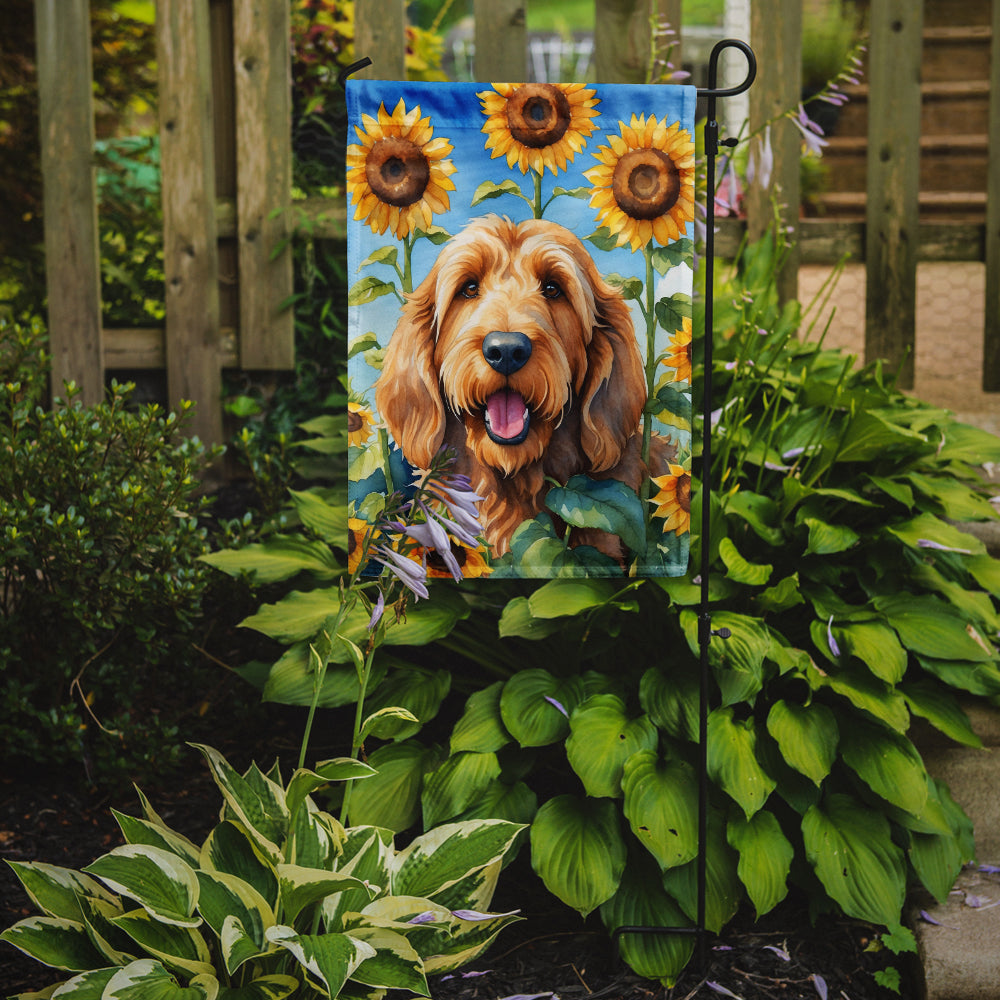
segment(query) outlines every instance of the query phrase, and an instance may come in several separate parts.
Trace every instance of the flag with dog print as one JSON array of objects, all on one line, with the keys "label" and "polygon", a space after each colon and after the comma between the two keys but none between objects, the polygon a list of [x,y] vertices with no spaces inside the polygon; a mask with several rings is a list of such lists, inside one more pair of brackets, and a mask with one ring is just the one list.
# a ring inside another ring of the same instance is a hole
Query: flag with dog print
[{"label": "flag with dog print", "polygon": [[349,528],[352,539],[370,538],[393,495],[411,495],[431,473],[450,482],[478,517],[445,559],[415,542],[406,554],[430,575],[515,577],[683,575],[687,570],[691,496],[691,364],[695,162],[693,123],[696,95],[694,87],[528,83],[417,83],[349,80],[347,165],[349,302]]}]

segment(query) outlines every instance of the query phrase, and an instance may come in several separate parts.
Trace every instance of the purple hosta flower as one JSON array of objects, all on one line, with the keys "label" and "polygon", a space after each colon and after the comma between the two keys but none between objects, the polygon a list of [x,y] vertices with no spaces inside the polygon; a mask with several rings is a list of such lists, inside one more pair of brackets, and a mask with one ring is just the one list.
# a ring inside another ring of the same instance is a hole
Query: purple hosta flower
[{"label": "purple hosta flower", "polygon": [[978,871],[988,874],[1000,874],[1000,866],[988,864],[978,865]]},{"label": "purple hosta flower", "polygon": [[932,925],[946,928],[947,929],[957,930],[957,928],[950,925],[943,924],[935,918],[926,910],[920,910],[919,915],[922,920]]},{"label": "purple hosta flower", "polygon": [[384,594],[379,589],[377,599],[367,626],[369,632],[373,631],[382,617],[385,607]]},{"label": "purple hosta flower", "polygon": [[485,498],[472,491],[470,479],[463,474],[453,473],[441,478],[428,481],[425,485],[427,490],[433,494],[444,503],[452,519],[459,524],[474,537],[483,530],[476,505]]},{"label": "purple hosta flower", "polygon": [[407,921],[408,924],[417,925],[434,922],[437,918],[435,913],[432,911],[424,911]]},{"label": "purple hosta flower", "polygon": [[514,916],[520,913],[520,909],[503,913],[489,913],[465,909],[451,910],[452,915],[462,920],[473,922],[485,921],[500,917]]},{"label": "purple hosta flower", "polygon": [[426,586],[426,569],[420,564],[384,546],[378,546],[375,550],[388,570],[416,596],[425,598],[429,596]]},{"label": "purple hosta flower", "polygon": [[767,189],[770,185],[774,162],[774,155],[771,143],[770,124],[764,128],[763,136],[756,136],[750,147],[747,169],[747,180],[749,184],[757,183],[763,189]]},{"label": "purple hosta flower", "polygon": [[422,523],[416,523],[409,525],[395,525],[405,534],[416,541],[426,549],[435,551],[442,560],[444,564],[454,579],[459,580],[463,578],[460,566],[451,549],[451,542],[443,526],[423,507],[428,519]]},{"label": "purple hosta flower", "polygon": [[[475,531],[470,532],[465,525],[450,519],[439,512],[424,508],[428,518],[432,517],[450,534],[463,544],[476,549],[479,544]],[[481,530],[480,524],[476,521],[476,527]]]},{"label": "purple hosta flower", "polygon": [[563,715],[568,718],[569,714],[566,709],[558,700],[551,696],[545,695],[543,699],[552,705]]},{"label": "purple hosta flower", "polygon": [[800,102],[798,113],[793,116],[790,112],[790,117],[794,125],[798,128],[809,153],[821,156],[823,147],[827,145],[827,140],[823,139],[824,132],[820,126],[809,118],[802,104]]},{"label": "purple hosta flower", "polygon": [[734,1000],[742,1000],[742,998],[724,986],[714,981],[706,981],[705,985],[711,990],[724,996],[734,998]]},{"label": "purple hosta flower", "polygon": [[552,992],[543,992],[545,993],[527,994],[522,994],[510,995],[499,999],[501,1000],[559,1000],[558,996]]},{"label": "purple hosta flower", "polygon": [[737,215],[742,195],[739,180],[732,157],[727,157],[727,167],[724,173],[723,179],[715,194],[715,206],[717,214],[726,215]]},{"label": "purple hosta flower", "polygon": [[470,971],[453,974],[448,974],[441,977],[440,981],[443,982],[457,978],[464,979],[478,978],[490,974],[494,970],[485,970],[481,971]]},{"label": "purple hosta flower", "polygon": [[790,962],[790,954],[785,948],[772,945],[765,945],[763,950],[768,950],[772,952],[785,962]]},{"label": "purple hosta flower", "polygon": [[841,651],[839,646],[834,637],[832,630],[833,615],[831,614],[828,621],[827,635],[828,643],[831,653],[835,658],[839,658],[841,655]]},{"label": "purple hosta flower", "polygon": [[972,551],[968,549],[953,547],[928,539],[919,538],[917,541],[917,547],[956,553],[961,554],[972,555]]},{"label": "purple hosta flower", "polygon": [[821,1000],[827,1000],[828,996],[828,987],[823,977],[817,974],[813,974],[810,978],[812,979],[814,987]]}]

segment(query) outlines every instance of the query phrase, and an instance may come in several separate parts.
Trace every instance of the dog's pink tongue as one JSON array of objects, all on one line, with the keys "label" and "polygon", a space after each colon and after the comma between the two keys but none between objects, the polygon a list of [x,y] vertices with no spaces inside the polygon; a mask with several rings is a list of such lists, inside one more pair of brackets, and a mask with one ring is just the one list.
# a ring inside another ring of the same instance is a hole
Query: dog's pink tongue
[{"label": "dog's pink tongue", "polygon": [[520,393],[512,390],[502,390],[492,394],[487,400],[486,405],[491,431],[500,438],[514,438],[522,433],[524,426],[525,402]]}]

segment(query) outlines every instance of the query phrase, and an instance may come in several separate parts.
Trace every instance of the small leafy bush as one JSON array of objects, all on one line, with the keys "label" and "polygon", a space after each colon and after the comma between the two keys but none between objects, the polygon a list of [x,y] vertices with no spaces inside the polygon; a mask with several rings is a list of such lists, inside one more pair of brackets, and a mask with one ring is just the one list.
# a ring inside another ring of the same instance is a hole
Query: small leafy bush
[{"label": "small leafy bush", "polygon": [[225,804],[219,822],[200,846],[165,825],[140,792],[143,819],[114,813],[127,841],[79,872],[47,864],[14,862],[11,866],[42,915],[26,918],[3,932],[0,937],[50,967],[76,974],[59,986],[59,996],[119,1000],[129,997],[181,997],[205,1000],[280,1000],[285,997],[380,998],[391,988],[429,997],[427,975],[453,970],[478,956],[517,914],[487,912],[503,860],[522,828],[500,820],[445,825],[397,850],[390,831],[368,825],[345,828],[310,797],[329,782],[369,779],[374,770],[352,758],[339,758],[296,770],[285,786],[276,766],[265,774],[255,764],[241,775],[216,750],[201,746]]},{"label": "small leafy bush", "polygon": [[155,406],[130,408],[130,386],[113,384],[105,403],[83,407],[74,386],[49,410],[39,405],[45,391],[45,357],[40,351],[41,325],[0,322],[0,454],[0,673],[0,737],[5,759],[60,764],[83,758],[94,776],[123,768],[145,756],[176,752],[176,732],[166,716],[157,713],[157,682],[166,685],[192,663],[188,642],[197,624],[208,574],[197,558],[207,550],[206,531],[197,521],[204,502],[195,499],[199,474],[210,455],[201,443],[184,433],[188,406],[168,415]]}]

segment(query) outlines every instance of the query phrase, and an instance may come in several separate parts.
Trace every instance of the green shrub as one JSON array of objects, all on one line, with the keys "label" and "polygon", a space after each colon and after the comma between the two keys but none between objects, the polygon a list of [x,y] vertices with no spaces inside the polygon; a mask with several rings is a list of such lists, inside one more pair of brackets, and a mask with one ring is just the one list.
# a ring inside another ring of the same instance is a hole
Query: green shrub
[{"label": "green shrub", "polygon": [[0,670],[3,676],[0,739],[5,757],[61,764],[82,758],[95,772],[115,770],[141,758],[176,752],[176,737],[166,713],[159,714],[158,694],[192,662],[187,640],[196,626],[207,578],[198,558],[207,548],[206,532],[197,519],[205,504],[193,498],[208,454],[202,444],[184,434],[188,405],[177,415],[152,406],[129,408],[130,386],[113,384],[105,402],[83,407],[72,384],[51,409],[43,409],[45,358],[40,352],[41,325],[0,323],[0,588]]},{"label": "green shrub", "polygon": [[14,862],[10,865],[41,913],[7,928],[0,937],[52,968],[73,974],[57,992],[66,996],[217,998],[227,1000],[336,997],[378,1000],[389,988],[429,997],[427,974],[451,971],[476,958],[505,926],[518,919],[515,913],[487,913],[503,860],[523,828],[506,822],[450,824],[397,850],[389,830],[360,826],[347,829],[313,802],[311,794],[329,783],[370,778],[373,769],[351,758],[339,758],[296,770],[286,787],[276,766],[265,774],[255,765],[241,775],[217,752],[202,746],[225,805],[219,822],[200,846],[168,827],[141,795],[144,819],[115,813],[127,842],[79,872],[43,863]]}]

